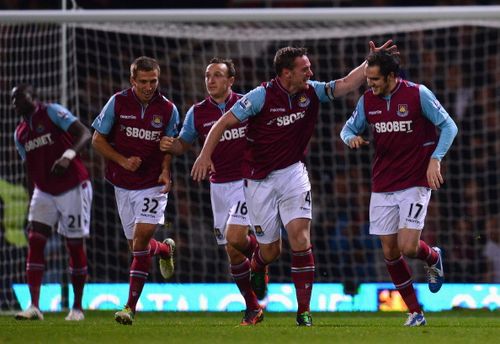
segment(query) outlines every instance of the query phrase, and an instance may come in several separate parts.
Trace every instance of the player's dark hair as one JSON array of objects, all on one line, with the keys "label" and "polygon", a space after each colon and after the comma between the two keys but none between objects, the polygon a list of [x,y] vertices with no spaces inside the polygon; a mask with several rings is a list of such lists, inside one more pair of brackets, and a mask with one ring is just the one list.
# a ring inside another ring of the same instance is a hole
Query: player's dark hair
[{"label": "player's dark hair", "polygon": [[135,79],[138,71],[144,71],[148,72],[150,71],[157,70],[159,74],[160,72],[160,68],[158,62],[154,59],[146,56],[143,56],[136,58],[132,63],[130,67],[130,74],[133,79]]},{"label": "player's dark hair", "polygon": [[31,95],[31,97],[33,100],[38,99],[38,96],[36,90],[34,86],[28,83],[21,83],[17,85],[16,85],[12,91],[14,91],[18,93],[27,93]]},{"label": "player's dark hair", "polygon": [[236,73],[235,65],[231,59],[216,57],[215,57],[210,60],[209,64],[224,64],[227,66],[228,72],[228,78],[235,77]]},{"label": "player's dark hair", "polygon": [[367,62],[369,67],[375,66],[379,66],[381,75],[382,74],[386,79],[390,73],[394,73],[395,77],[399,76],[400,66],[399,58],[395,55],[394,55],[384,50],[376,52],[371,52],[367,58]]},{"label": "player's dark hair", "polygon": [[295,58],[307,55],[307,49],[302,47],[292,47],[288,46],[280,49],[276,52],[273,63],[276,73],[279,77],[284,69],[294,69],[294,64]]}]

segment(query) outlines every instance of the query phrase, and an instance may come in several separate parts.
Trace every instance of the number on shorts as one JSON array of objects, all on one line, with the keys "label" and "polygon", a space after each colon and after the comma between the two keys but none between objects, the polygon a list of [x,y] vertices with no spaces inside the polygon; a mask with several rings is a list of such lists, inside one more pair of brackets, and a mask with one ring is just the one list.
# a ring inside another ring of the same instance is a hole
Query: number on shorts
[{"label": "number on shorts", "polygon": [[69,222],[68,227],[71,228],[81,228],[81,215],[76,215],[78,216],[73,215],[69,215]]},{"label": "number on shorts", "polygon": [[[247,215],[248,211],[247,207],[246,206],[246,202],[241,202],[239,200],[236,208],[235,213],[239,213],[237,212],[239,211],[241,215]],[[241,208],[240,206],[241,204]]]},{"label": "number on shorts", "polygon": [[148,212],[154,214],[158,213],[157,212],[156,210],[159,204],[159,203],[156,199],[144,198],[144,202],[142,210],[142,212]]},{"label": "number on shorts", "polygon": [[410,203],[410,208],[409,212],[408,217],[412,217],[413,208],[414,204],[417,209],[418,207],[418,209],[413,217],[416,219],[417,219],[420,213],[423,208],[423,205],[419,203],[412,203],[411,205]]},{"label": "number on shorts", "polygon": [[306,202],[310,205],[308,206],[311,206],[311,193],[309,190],[306,194],[305,201]]}]

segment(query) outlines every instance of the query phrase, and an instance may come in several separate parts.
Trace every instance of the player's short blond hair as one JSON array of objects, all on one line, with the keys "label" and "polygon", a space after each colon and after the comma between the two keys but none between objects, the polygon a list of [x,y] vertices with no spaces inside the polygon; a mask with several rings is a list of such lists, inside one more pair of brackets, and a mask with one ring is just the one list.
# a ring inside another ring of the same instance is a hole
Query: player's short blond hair
[{"label": "player's short blond hair", "polygon": [[147,71],[145,72],[156,70],[160,73],[160,68],[159,64],[156,59],[145,56],[141,56],[141,57],[136,58],[132,63],[130,67],[130,72],[131,78],[135,79],[138,71]]}]

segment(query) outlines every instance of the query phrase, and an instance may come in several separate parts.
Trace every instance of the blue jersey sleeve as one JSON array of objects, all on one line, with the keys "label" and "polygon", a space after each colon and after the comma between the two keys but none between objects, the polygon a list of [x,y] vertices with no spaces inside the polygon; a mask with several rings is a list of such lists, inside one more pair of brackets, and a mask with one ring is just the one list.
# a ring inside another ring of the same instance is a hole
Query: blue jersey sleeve
[{"label": "blue jersey sleeve", "polygon": [[166,128],[165,127],[164,135],[168,136],[173,137],[177,136],[178,132],[178,127],[180,122],[180,118],[179,113],[175,105],[172,104],[173,106],[172,114],[169,122]]},{"label": "blue jersey sleeve", "polygon": [[261,110],[263,106],[265,101],[266,91],[263,86],[259,86],[246,94],[241,99],[236,102],[230,110],[238,119],[242,122],[247,119],[251,116],[258,114]]},{"label": "blue jersey sleeve", "polygon": [[182,128],[179,136],[182,140],[186,142],[186,143],[193,144],[194,142],[198,137],[198,133],[195,128],[194,123],[194,106],[192,106],[188,111],[184,120]]},{"label": "blue jersey sleeve", "polygon": [[421,84],[419,88],[421,106],[423,115],[431,121],[435,125],[439,127],[441,131],[438,143],[431,157],[440,160],[444,157],[451,145],[458,131],[458,129],[455,123],[444,108],[442,106],[435,96],[428,88]]},{"label": "blue jersey sleeve", "polygon": [[[325,82],[321,82],[309,80],[308,83],[310,86],[314,88],[316,94],[321,102],[331,102],[333,99],[333,92],[335,88],[335,81],[331,81],[327,83]],[[329,89],[328,93],[327,91],[327,86],[328,84]]]},{"label": "blue jersey sleeve", "polygon": [[114,124],[115,118],[115,95],[113,95],[102,109],[100,114],[96,117],[92,124],[92,127],[101,134],[105,135],[109,134]]},{"label": "blue jersey sleeve", "polygon": [[23,161],[26,160],[26,152],[23,145],[21,145],[17,138],[17,128],[14,133],[14,139],[16,147],[20,156]]},{"label": "blue jersey sleeve", "polygon": [[73,122],[74,123],[77,119],[70,111],[61,105],[56,103],[47,104],[47,112],[52,122],[57,126],[66,132]]},{"label": "blue jersey sleeve", "polygon": [[364,96],[361,96],[357,104],[356,108],[349,119],[345,124],[340,134],[341,138],[346,145],[349,145],[350,140],[356,136],[362,133],[366,130],[367,124],[364,106]]}]

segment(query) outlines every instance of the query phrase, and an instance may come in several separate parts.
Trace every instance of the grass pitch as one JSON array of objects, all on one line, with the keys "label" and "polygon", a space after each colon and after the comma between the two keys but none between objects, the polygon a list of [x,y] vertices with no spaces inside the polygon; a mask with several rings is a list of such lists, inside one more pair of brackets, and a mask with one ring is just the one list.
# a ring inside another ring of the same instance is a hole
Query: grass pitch
[{"label": "grass pitch", "polygon": [[165,312],[155,313],[139,312],[132,326],[120,325],[114,321],[114,312],[96,311],[87,311],[85,322],[68,322],[64,320],[65,313],[45,313],[45,321],[15,321],[12,315],[0,315],[0,343],[128,343],[251,343],[256,344],[273,343],[358,343],[408,344],[413,343],[437,344],[448,343],[500,343],[500,312],[462,310],[436,313],[426,313],[427,327],[409,328],[402,326],[407,316],[402,313],[313,313],[313,328],[296,327],[294,313],[265,313],[265,320],[256,326],[248,327],[237,326],[244,313],[201,313]]}]

